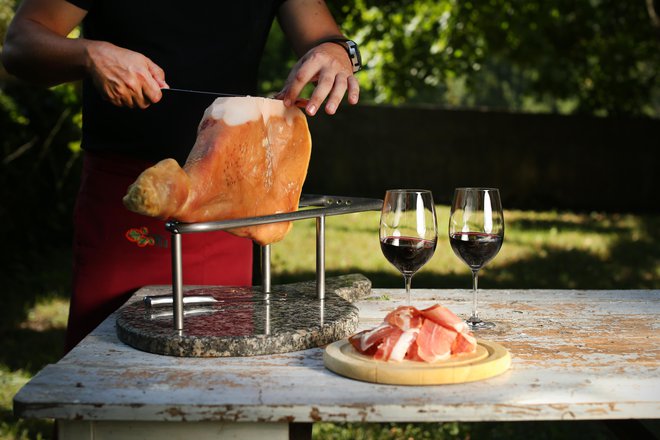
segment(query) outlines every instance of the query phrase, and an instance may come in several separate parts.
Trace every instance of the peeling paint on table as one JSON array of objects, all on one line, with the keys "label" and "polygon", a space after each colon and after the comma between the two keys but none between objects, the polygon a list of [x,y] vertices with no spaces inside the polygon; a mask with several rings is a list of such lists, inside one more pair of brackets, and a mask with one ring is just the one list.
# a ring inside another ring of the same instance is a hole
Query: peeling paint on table
[{"label": "peeling paint on table", "polygon": [[[266,356],[215,358],[180,358],[144,353],[119,342],[115,334],[115,316],[110,317],[62,360],[41,370],[15,397],[15,413],[22,417],[85,421],[164,422],[179,421],[258,424],[280,428],[290,422],[344,421],[387,422],[490,421],[660,418],[660,337],[657,330],[660,313],[660,290],[583,291],[563,290],[481,290],[480,299],[481,315],[497,323],[496,329],[478,332],[478,337],[500,343],[511,351],[512,367],[502,375],[480,382],[435,386],[397,386],[372,384],[344,378],[324,369],[321,348]],[[360,312],[360,330],[377,325],[388,311],[404,303],[404,291],[396,289],[374,289],[371,298],[356,302]],[[421,308],[438,302],[462,316],[467,316],[470,308],[470,290],[414,289],[413,304]]]}]

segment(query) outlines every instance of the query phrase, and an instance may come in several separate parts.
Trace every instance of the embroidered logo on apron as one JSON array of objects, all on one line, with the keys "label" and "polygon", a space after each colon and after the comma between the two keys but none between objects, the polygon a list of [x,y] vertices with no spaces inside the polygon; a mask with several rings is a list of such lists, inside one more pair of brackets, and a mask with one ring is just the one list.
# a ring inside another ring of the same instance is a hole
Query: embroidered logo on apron
[{"label": "embroidered logo on apron", "polygon": [[148,227],[144,226],[139,228],[132,228],[126,231],[125,236],[130,242],[134,242],[138,247],[143,248],[149,246],[157,246],[163,248],[168,248],[168,241],[165,237],[156,234],[150,235]]},{"label": "embroidered logo on apron", "polygon": [[155,246],[155,238],[149,235],[149,229],[146,227],[142,227],[140,228],[132,228],[125,232],[125,237],[130,241],[136,243],[138,247]]}]

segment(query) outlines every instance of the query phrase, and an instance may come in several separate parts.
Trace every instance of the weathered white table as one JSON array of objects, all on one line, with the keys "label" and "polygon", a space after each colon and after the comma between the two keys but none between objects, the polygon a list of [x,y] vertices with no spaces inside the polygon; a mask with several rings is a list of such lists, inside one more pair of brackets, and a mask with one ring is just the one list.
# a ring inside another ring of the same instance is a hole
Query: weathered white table
[{"label": "weathered white table", "polygon": [[[385,422],[563,420],[568,419],[660,419],[660,291],[483,290],[479,296],[483,316],[498,323],[497,329],[478,333],[479,337],[501,343],[512,352],[512,368],[504,374],[485,381],[466,384],[420,387],[378,385],[346,379],[323,368],[321,348],[285,354],[242,358],[177,358],[144,353],[120,343],[115,335],[113,315],[62,360],[41,370],[15,397],[15,413],[24,418],[58,418],[61,438],[166,438],[226,438],[262,438],[267,431],[270,439],[288,438],[288,422],[345,421]],[[402,290],[374,289],[373,298],[359,302],[362,328],[375,326],[387,312],[404,301]],[[470,293],[463,290],[414,290],[414,304],[420,308],[438,302],[466,317],[470,309]]]}]

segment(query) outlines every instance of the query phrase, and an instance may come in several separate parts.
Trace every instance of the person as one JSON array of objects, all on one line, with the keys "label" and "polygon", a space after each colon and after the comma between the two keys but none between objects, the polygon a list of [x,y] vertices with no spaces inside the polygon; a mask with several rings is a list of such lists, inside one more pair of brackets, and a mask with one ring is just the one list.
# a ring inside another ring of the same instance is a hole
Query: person
[{"label": "person", "polygon": [[[48,86],[83,79],[83,170],[74,213],[73,286],[65,349],[70,350],[142,285],[170,284],[171,247],[164,222],[134,214],[124,208],[121,201],[129,184],[147,167],[169,156],[183,164],[194,142],[197,125],[208,102],[196,94],[164,93],[163,89],[174,88],[256,95],[259,63],[271,25],[276,17],[299,58],[278,95],[286,106],[293,106],[306,85],[312,83],[314,87],[304,112],[313,117],[322,107],[327,114],[334,114],[345,95],[349,104],[358,103],[359,88],[350,54],[343,43],[344,37],[323,0],[243,0],[239,2],[206,2],[194,5],[175,1],[139,2],[124,0],[22,0],[7,31],[2,60],[7,72],[26,80]],[[252,276],[252,242],[221,232],[186,235],[183,239],[184,283],[196,285],[251,285]],[[66,37],[81,23],[83,31],[82,38]]]}]

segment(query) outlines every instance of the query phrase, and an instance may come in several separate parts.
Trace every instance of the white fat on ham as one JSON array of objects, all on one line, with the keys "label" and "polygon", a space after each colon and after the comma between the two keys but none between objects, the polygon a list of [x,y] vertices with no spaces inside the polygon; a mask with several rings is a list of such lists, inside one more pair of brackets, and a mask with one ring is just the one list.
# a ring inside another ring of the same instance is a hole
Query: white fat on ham
[{"label": "white fat on ham", "polygon": [[410,347],[416,339],[419,333],[419,328],[412,328],[403,332],[393,347],[388,360],[400,362],[404,359]]},{"label": "white fat on ham", "polygon": [[378,339],[373,337],[376,336],[384,330],[388,333],[391,327],[388,323],[384,322],[378,326],[370,330],[363,332],[360,339],[359,343],[361,351],[365,351],[372,347]]},{"label": "white fat on ham", "polygon": [[[263,98],[246,96],[244,97],[231,97],[232,102],[231,106],[223,105],[212,105],[206,109],[203,119],[211,117],[217,120],[221,120],[229,126],[235,126],[243,124],[249,121],[255,121],[261,119],[267,124],[272,116],[282,116],[282,102],[278,100]],[[287,124],[291,125],[293,117],[297,112],[284,112]],[[228,98],[218,98],[222,100]]]}]

